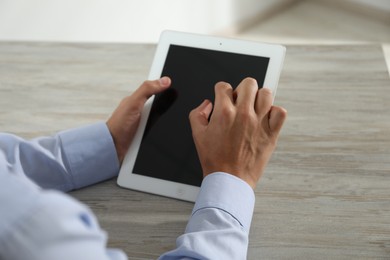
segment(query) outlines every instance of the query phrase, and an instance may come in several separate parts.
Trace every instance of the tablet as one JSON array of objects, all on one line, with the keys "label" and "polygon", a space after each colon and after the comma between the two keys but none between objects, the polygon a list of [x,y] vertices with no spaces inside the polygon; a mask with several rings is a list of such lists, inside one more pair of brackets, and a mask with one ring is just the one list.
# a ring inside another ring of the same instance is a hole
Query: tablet
[{"label": "tablet", "polygon": [[191,110],[197,107],[205,99],[214,100],[214,87],[217,82],[224,81],[235,87],[246,77],[252,77],[256,79],[259,86],[264,86],[271,89],[275,95],[278,82],[285,54],[285,46],[275,45],[225,38],[191,34],[179,32],[165,31],[161,35],[150,72],[149,79],[153,80],[165,76],[169,76],[172,82],[171,87],[164,92],[149,99],[144,106],[139,127],[132,143],[126,155],[119,174],[118,181],[119,186],[136,190],[188,201],[195,201],[202,181],[202,171],[193,140],[188,116]]}]

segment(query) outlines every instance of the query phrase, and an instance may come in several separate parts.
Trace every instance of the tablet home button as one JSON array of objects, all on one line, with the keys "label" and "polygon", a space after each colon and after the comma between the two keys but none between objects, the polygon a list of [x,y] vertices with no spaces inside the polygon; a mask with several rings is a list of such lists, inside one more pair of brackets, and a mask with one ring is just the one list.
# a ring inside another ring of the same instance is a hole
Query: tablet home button
[{"label": "tablet home button", "polygon": [[177,196],[184,196],[185,192],[182,188],[177,188],[176,192],[177,194]]}]

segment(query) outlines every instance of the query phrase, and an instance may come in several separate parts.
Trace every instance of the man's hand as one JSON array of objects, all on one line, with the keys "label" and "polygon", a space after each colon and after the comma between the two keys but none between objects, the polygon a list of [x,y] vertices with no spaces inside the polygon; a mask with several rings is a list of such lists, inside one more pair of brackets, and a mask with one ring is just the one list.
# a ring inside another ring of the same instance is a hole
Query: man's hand
[{"label": "man's hand", "polygon": [[145,103],[152,95],[159,93],[165,90],[170,86],[171,82],[170,78],[166,77],[160,78],[162,79],[151,81],[146,81],[130,96],[124,98],[108,120],[107,123],[108,128],[113,138],[120,163],[122,162],[127,151],[133,139],[139,124],[141,113]]},{"label": "man's hand", "polygon": [[226,172],[241,178],[254,188],[262,175],[276,145],[279,133],[287,115],[286,110],[280,107],[272,106],[272,92],[267,88],[258,89],[257,81],[251,78],[245,78],[234,91],[228,83],[221,82],[216,84],[215,89],[215,101],[214,110],[209,121],[208,119],[212,110],[213,106],[210,101],[206,100],[198,107],[190,112],[190,120],[193,136],[203,170],[204,177],[211,173],[219,171]]}]

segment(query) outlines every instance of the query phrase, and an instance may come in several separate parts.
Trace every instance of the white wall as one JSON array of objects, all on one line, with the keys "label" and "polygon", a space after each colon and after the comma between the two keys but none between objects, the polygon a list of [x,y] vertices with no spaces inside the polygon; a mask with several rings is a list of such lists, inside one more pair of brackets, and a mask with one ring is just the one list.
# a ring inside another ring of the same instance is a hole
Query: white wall
[{"label": "white wall", "polygon": [[209,34],[226,30],[236,25],[240,22],[251,19],[255,16],[264,14],[273,8],[291,0],[149,0],[0,0],[0,40],[18,40],[100,42],[157,42],[160,32],[166,29]]},{"label": "white wall", "polygon": [[378,9],[383,11],[390,12],[390,0],[347,0],[350,2],[375,9]]}]

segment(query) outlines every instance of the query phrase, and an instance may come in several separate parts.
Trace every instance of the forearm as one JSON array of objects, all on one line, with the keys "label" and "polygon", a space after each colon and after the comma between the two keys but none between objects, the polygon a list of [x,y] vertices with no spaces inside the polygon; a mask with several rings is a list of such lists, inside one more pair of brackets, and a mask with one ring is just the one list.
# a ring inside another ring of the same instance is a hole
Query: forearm
[{"label": "forearm", "polygon": [[0,172],[0,259],[19,259],[44,260],[54,259],[63,260],[68,259],[123,260],[127,258],[123,252],[115,249],[106,249],[106,243],[107,237],[105,233],[100,227],[96,218],[88,207],[78,202],[69,196],[59,192],[40,189],[25,177],[7,173]]},{"label": "forearm", "polygon": [[254,207],[254,195],[253,191],[247,183],[231,175],[224,173],[215,173],[206,177],[202,184],[201,190],[185,232],[185,233],[177,239],[177,247],[176,249],[161,256],[160,259],[178,259],[186,257],[196,259],[246,259],[248,243],[248,235]]},{"label": "forearm", "polygon": [[104,123],[98,123],[92,125],[62,132],[50,137],[42,137],[27,141],[14,135],[4,134],[0,134],[0,169],[5,173],[11,173],[19,175],[24,175],[42,187],[67,191],[85,186],[107,179],[116,175],[119,168],[119,164],[112,139],[107,127]]},{"label": "forearm", "polygon": [[91,125],[66,131],[58,133],[61,140],[62,148],[65,154],[66,160],[68,164],[69,172],[72,177],[73,185],[73,189],[78,189],[113,177],[117,175],[119,171],[119,162],[113,140],[106,124],[102,122]]}]

